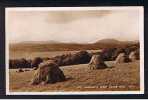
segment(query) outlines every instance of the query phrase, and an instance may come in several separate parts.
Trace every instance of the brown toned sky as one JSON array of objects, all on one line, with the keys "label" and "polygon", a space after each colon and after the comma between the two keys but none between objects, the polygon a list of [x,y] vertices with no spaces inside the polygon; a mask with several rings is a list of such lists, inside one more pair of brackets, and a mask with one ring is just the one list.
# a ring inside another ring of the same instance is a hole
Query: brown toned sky
[{"label": "brown toned sky", "polygon": [[136,8],[136,10],[102,10],[80,11],[25,11],[21,10],[17,11],[13,10],[7,12],[6,15],[6,32],[9,37],[10,42],[34,41],[49,41],[51,40],[65,42],[89,43],[91,43],[101,39],[108,38],[114,38],[120,40],[127,40],[131,41],[134,40],[138,40],[139,28],[139,12]]}]

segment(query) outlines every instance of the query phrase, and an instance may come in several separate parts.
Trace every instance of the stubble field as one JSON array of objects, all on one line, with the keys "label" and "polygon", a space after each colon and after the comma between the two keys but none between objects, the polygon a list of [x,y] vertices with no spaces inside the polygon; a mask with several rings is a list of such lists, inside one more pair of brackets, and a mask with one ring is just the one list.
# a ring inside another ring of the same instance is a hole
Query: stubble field
[{"label": "stubble field", "polygon": [[[32,92],[30,91],[37,92],[42,92],[61,91],[122,91],[126,90],[130,91],[137,90],[137,92],[140,88],[140,64],[138,60],[137,61],[128,63],[117,64],[115,65],[113,61],[105,62],[108,66],[110,68],[95,70],[89,70],[88,68],[88,64],[84,64],[65,66],[61,66],[60,68],[64,73],[66,77],[66,81],[62,82],[58,82],[53,84],[49,84],[43,85],[42,84],[38,85],[30,85],[31,80],[35,71],[31,69],[27,69],[30,71],[27,71],[19,73],[15,71],[19,69],[9,69],[9,81],[10,91],[17,92]],[[65,53],[74,53],[78,51],[74,51],[68,52],[61,51],[59,52],[46,52],[32,53],[34,54],[24,53],[10,54],[10,57],[17,58],[21,57],[25,57],[32,58],[33,57],[42,55],[42,57],[51,56],[57,55]],[[93,52],[97,52],[95,51],[90,51]]]}]

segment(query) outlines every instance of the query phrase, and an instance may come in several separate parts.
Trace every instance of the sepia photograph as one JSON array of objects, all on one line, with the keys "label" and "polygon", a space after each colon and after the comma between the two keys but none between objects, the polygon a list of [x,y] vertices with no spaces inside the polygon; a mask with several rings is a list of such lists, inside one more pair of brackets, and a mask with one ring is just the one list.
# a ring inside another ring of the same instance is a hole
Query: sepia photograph
[{"label": "sepia photograph", "polygon": [[126,7],[122,7],[117,7],[15,7],[13,8],[9,7],[5,9],[5,17],[6,25],[5,23],[6,39],[6,93],[9,95],[26,95],[30,94],[35,95],[48,95],[52,94],[56,95],[73,94],[84,94],[82,95],[91,94],[144,94],[144,40],[143,42],[144,35],[144,14],[142,6]]}]

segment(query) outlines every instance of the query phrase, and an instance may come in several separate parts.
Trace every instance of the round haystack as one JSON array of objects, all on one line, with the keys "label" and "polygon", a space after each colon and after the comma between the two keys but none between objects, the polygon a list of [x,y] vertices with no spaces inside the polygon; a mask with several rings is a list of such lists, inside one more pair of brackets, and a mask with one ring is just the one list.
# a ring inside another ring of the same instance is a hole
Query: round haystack
[{"label": "round haystack", "polygon": [[129,59],[132,61],[136,61],[137,60],[136,53],[137,52],[133,51],[129,54]]},{"label": "round haystack", "polygon": [[89,63],[89,66],[88,67],[92,70],[98,69],[102,69],[107,68],[107,66],[102,59],[100,55],[93,55]]},{"label": "round haystack", "polygon": [[20,58],[22,59],[19,59],[19,68],[29,68],[30,67],[30,63],[24,58]]},{"label": "round haystack", "polygon": [[31,61],[31,59],[27,59],[28,65],[27,63],[28,67],[26,68],[31,68],[32,59]]},{"label": "round haystack", "polygon": [[125,49],[123,48],[117,48],[114,52],[112,56],[112,60],[116,60],[116,59],[120,53],[125,53]]},{"label": "round haystack", "polygon": [[10,59],[9,62],[9,68],[30,68],[31,65],[29,61],[23,58],[19,59]]},{"label": "round haystack", "polygon": [[57,65],[58,64],[60,66],[70,65],[77,64],[84,64],[89,62],[91,58],[90,52],[89,54],[87,51],[80,51],[74,54],[68,53],[70,54],[65,54],[51,58],[51,59],[55,61]]},{"label": "round haystack", "polygon": [[124,63],[125,61],[125,53],[120,53],[117,57],[115,61],[115,64],[120,63]]},{"label": "round haystack", "polygon": [[71,57],[72,56],[70,56],[66,57],[66,58],[62,60],[62,65],[68,65],[73,64]]},{"label": "round haystack", "polygon": [[39,64],[43,62],[43,59],[39,57],[36,57],[32,60],[31,65],[32,69],[34,67],[38,67]]},{"label": "round haystack", "polygon": [[126,55],[128,55],[133,51],[137,50],[139,48],[136,46],[130,46],[126,48],[125,47],[125,51]]},{"label": "round haystack", "polygon": [[9,68],[19,68],[19,60],[15,59],[10,59],[9,62]]},{"label": "round haystack", "polygon": [[106,48],[102,50],[101,55],[101,56],[104,61],[112,61],[113,59],[114,54],[117,49],[118,48]]},{"label": "round haystack", "polygon": [[89,62],[91,58],[91,55],[86,51],[80,51],[75,54],[70,57],[72,58],[70,58],[73,64],[84,64]]},{"label": "round haystack", "polygon": [[53,61],[49,60],[51,61],[42,62],[44,63],[39,64],[39,66],[34,75],[33,79],[31,83],[31,84],[35,85],[33,84],[38,84],[43,82],[46,83],[53,83],[63,81],[65,80],[64,72],[63,74],[62,70],[60,70],[59,66]]}]

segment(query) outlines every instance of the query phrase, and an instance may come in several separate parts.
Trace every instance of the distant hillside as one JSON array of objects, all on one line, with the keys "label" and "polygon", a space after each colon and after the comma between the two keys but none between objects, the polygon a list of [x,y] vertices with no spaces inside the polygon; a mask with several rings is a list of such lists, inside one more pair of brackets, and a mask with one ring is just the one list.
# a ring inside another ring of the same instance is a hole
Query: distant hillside
[{"label": "distant hillside", "polygon": [[103,39],[96,42],[97,43],[105,43],[114,44],[122,42],[115,39]]},{"label": "distant hillside", "polygon": [[38,51],[42,52],[49,51],[65,51],[80,50],[95,50],[105,48],[120,47],[124,47],[124,46],[136,44],[136,42],[124,41],[124,42],[112,39],[102,39],[104,40],[100,40],[95,43],[90,44],[86,44],[70,43],[66,43],[54,42],[56,41],[52,42],[48,42],[50,41],[44,42],[39,41],[37,42],[25,42],[13,44],[10,44],[10,52],[13,51],[27,51],[31,52]]},{"label": "distant hillside", "polygon": [[60,42],[51,40],[49,41],[25,41],[17,43],[11,43],[14,44],[51,44],[62,43]]}]

